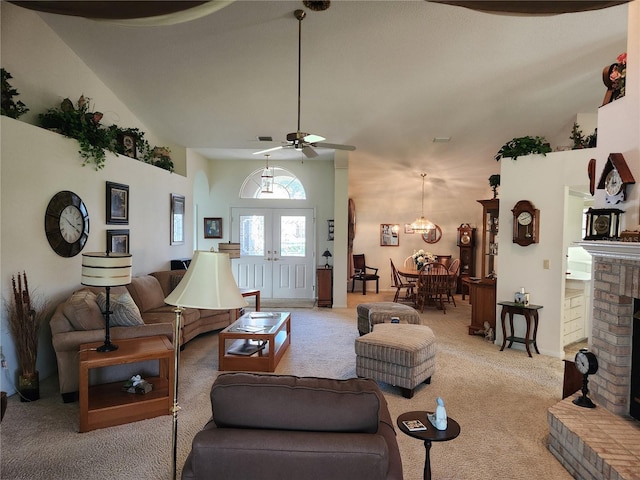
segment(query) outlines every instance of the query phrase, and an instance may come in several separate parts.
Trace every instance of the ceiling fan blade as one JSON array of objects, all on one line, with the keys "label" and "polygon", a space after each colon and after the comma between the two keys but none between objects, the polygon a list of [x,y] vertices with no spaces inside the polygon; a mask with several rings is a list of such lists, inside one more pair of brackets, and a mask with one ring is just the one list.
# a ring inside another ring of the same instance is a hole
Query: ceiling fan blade
[{"label": "ceiling fan blade", "polygon": [[308,158],[314,158],[318,156],[318,155],[311,147],[307,146],[306,146],[302,149],[302,153]]},{"label": "ceiling fan blade", "polygon": [[321,136],[313,134],[306,134],[303,139],[305,142],[310,143],[314,143],[323,141],[325,138]]},{"label": "ceiling fan blade", "polygon": [[330,143],[320,143],[316,142],[315,141],[314,146],[321,148],[326,148],[340,150],[347,150],[352,151],[356,149],[356,147],[351,145],[334,144]]},{"label": "ceiling fan blade", "polygon": [[274,151],[279,150],[284,148],[284,146],[279,146],[275,147],[259,151],[255,152],[253,152],[254,155],[258,155],[263,154]]}]

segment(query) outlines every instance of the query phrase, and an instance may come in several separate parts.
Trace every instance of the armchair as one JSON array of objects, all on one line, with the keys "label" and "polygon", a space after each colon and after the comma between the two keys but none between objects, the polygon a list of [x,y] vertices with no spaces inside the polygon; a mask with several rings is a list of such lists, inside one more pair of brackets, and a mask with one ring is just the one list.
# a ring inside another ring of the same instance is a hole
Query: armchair
[{"label": "armchair", "polygon": [[378,268],[367,266],[366,263],[364,254],[353,254],[353,261],[354,273],[352,276],[352,287],[351,292],[354,292],[355,282],[357,280],[362,282],[363,295],[366,295],[366,281],[375,281],[376,285],[376,293],[379,293],[379,283]]}]

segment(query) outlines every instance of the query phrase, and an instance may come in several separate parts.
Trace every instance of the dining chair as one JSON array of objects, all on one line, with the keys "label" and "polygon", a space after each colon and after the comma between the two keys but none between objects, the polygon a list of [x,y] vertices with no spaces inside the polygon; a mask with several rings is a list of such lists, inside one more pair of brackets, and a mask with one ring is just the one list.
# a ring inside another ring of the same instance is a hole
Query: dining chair
[{"label": "dining chair", "polygon": [[420,308],[423,313],[425,305],[434,305],[443,310],[443,313],[446,314],[446,309],[443,298],[446,298],[449,284],[449,277],[448,272],[445,266],[437,262],[425,265],[419,272],[416,288],[416,308]]},{"label": "dining chair", "polygon": [[411,256],[406,257],[403,263],[403,267],[406,268],[415,268],[415,262],[412,254]]},{"label": "dining chair", "polygon": [[453,299],[453,305],[457,307],[455,300],[454,294],[456,290],[460,271],[460,266],[461,262],[459,258],[455,258],[451,263],[448,269],[449,279],[449,286],[447,292],[447,300],[449,304]]},{"label": "dining chair", "polygon": [[366,281],[375,281],[376,285],[376,293],[379,293],[379,283],[378,268],[367,266],[364,254],[352,254],[353,261],[354,273],[351,278],[352,280],[352,287],[351,292],[354,292],[355,281],[358,280],[362,282],[363,295],[366,295]]},{"label": "dining chair", "polygon": [[391,270],[392,284],[396,289],[396,290],[393,302],[398,302],[400,293],[402,289],[406,289],[405,295],[404,299],[408,301],[413,301],[414,290],[415,283],[413,282],[403,280],[403,277],[399,273],[397,269],[394,264],[392,259],[390,259]]}]

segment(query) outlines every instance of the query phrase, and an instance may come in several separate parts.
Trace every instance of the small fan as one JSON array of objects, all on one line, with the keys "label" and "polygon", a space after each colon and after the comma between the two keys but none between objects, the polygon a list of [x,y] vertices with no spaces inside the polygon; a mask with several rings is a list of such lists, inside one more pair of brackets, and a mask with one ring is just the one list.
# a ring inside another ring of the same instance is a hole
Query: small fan
[{"label": "small fan", "polygon": [[297,128],[296,132],[288,133],[286,136],[287,143],[283,145],[255,152],[255,155],[263,154],[277,150],[288,148],[292,148],[303,153],[306,157],[310,158],[317,157],[317,154],[312,147],[316,147],[343,150],[355,150],[355,146],[327,143],[322,142],[326,139],[320,135],[302,132],[300,128],[301,83],[301,29],[302,21],[306,16],[306,12],[300,10],[295,10],[294,15],[299,22],[298,43],[299,43],[298,54],[298,80],[297,113]]}]

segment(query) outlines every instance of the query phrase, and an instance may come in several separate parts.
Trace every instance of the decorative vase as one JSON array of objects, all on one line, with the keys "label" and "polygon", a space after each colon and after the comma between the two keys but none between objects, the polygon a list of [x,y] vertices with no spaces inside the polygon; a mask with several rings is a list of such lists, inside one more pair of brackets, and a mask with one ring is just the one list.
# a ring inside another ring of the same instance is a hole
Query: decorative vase
[{"label": "decorative vase", "polygon": [[35,373],[24,374],[19,376],[19,388],[20,398],[22,402],[29,402],[37,400],[40,398],[39,393],[39,374],[37,370]]}]

